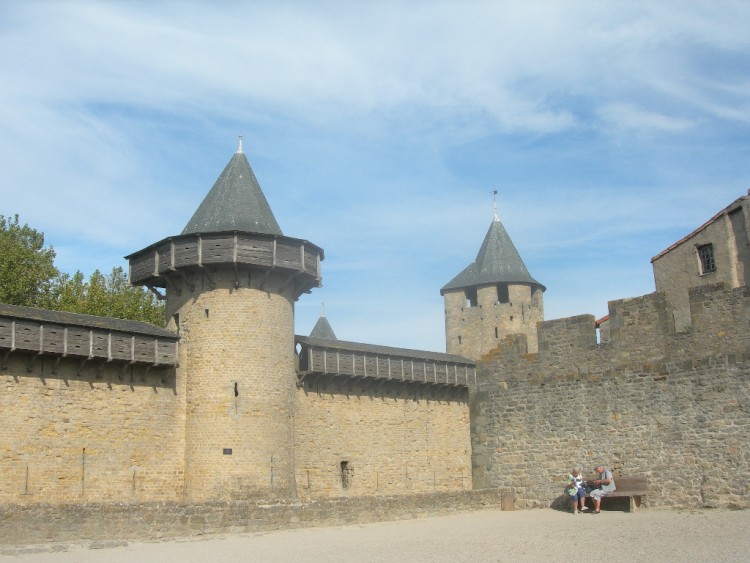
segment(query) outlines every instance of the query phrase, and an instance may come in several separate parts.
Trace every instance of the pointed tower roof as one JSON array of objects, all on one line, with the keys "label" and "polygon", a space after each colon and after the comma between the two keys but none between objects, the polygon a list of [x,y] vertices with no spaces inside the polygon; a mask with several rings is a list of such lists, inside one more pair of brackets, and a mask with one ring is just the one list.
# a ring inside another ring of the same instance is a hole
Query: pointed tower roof
[{"label": "pointed tower roof", "polygon": [[531,277],[524,263],[498,216],[496,214],[475,260],[441,289],[441,295],[448,290],[495,283],[527,283],[539,286],[543,291],[547,288]]},{"label": "pointed tower roof", "polygon": [[325,315],[325,307],[323,304],[323,309],[321,315],[315,325],[309,336],[311,337],[332,340],[337,340],[334,332]]},{"label": "pointed tower roof", "polygon": [[182,232],[181,235],[218,232],[239,231],[276,235],[283,235],[277,222],[243,151],[241,136],[238,149],[224,169]]}]

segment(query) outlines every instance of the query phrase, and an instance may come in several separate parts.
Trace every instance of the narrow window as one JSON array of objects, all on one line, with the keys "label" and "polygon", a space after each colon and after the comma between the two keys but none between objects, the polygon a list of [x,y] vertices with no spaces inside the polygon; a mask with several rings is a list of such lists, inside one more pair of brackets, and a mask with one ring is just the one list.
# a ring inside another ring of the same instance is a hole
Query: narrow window
[{"label": "narrow window", "polygon": [[477,292],[476,288],[468,288],[465,290],[466,300],[466,307],[476,307],[478,303]]},{"label": "narrow window", "polygon": [[341,461],[340,464],[341,473],[342,489],[348,489],[350,485],[350,470],[348,461]]},{"label": "narrow window", "polygon": [[504,283],[501,283],[496,285],[497,291],[497,303],[509,303],[509,294],[508,285]]},{"label": "narrow window", "polygon": [[495,333],[495,338],[498,338],[499,336],[498,327],[495,327],[494,331]]},{"label": "narrow window", "polygon": [[461,344],[462,344],[462,338],[460,334],[458,337],[458,343]]},{"label": "narrow window", "polygon": [[699,245],[697,248],[701,269],[701,274],[707,274],[716,271],[716,268],[714,256],[713,245],[711,243],[703,245]]}]

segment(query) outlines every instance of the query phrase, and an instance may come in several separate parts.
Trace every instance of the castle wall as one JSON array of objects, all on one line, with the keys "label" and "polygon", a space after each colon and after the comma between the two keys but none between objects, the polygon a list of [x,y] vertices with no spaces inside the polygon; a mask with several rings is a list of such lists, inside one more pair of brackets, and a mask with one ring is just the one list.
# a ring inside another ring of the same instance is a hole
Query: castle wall
[{"label": "castle wall", "polygon": [[468,397],[467,388],[453,388],[411,383],[323,376],[306,378],[297,393],[295,404],[295,431],[296,475],[298,494],[303,499],[337,496],[382,495],[442,491],[458,491],[472,489]]},{"label": "castle wall", "polygon": [[602,345],[593,344],[593,317],[586,316],[540,323],[540,353],[520,354],[508,343],[478,367],[478,389],[471,396],[474,486],[512,489],[520,507],[548,506],[561,495],[563,482],[571,466],[581,466],[587,476],[596,463],[604,463],[618,475],[647,475],[650,490],[644,501],[650,506],[711,507],[750,507],[750,288],[727,290],[718,285],[696,288],[689,293],[693,330],[686,333],[671,333],[672,321],[664,294],[656,294],[610,303],[612,341]]},{"label": "castle wall", "polygon": [[184,414],[181,386],[173,368],[151,368],[119,363],[62,359],[57,365],[51,357],[12,353],[3,360],[0,370],[0,503],[68,503],[110,501],[171,501],[181,498],[183,490]]},{"label": "castle wall", "polygon": [[[74,505],[0,505],[0,544],[20,545],[40,542],[97,540],[107,543],[122,540],[157,540],[213,534],[236,534],[321,526],[336,526],[437,516],[486,509],[497,509],[501,502],[501,493],[496,490],[404,494],[391,496],[339,497],[308,502],[276,503],[249,501],[166,502],[152,503],[85,503]],[[251,555],[237,554],[239,560]]]}]

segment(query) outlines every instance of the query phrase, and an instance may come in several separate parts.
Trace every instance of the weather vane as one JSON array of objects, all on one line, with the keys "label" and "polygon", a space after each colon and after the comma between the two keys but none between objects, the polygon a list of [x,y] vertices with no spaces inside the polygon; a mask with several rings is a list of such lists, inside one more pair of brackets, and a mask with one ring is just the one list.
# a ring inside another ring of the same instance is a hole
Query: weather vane
[{"label": "weather vane", "polygon": [[498,219],[497,206],[497,198],[498,190],[496,189],[492,191],[493,199],[493,203],[494,217]]},{"label": "weather vane", "polygon": [[238,148],[236,152],[241,155],[244,151],[243,150],[243,137],[244,136],[240,135],[239,136]]}]

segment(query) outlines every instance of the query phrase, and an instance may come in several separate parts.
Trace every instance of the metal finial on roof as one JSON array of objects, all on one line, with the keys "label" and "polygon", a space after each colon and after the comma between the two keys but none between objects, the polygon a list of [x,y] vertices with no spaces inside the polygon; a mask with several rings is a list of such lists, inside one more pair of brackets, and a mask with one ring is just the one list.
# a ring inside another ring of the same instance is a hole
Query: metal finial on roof
[{"label": "metal finial on roof", "polygon": [[243,146],[243,137],[244,136],[240,135],[239,136],[238,148],[236,152],[238,154],[242,154],[244,153]]},{"label": "metal finial on roof", "polygon": [[322,304],[321,316],[324,317],[326,316],[325,309],[325,304],[323,301]]},{"label": "metal finial on roof", "polygon": [[495,221],[499,221],[499,218],[497,208],[497,198],[498,190],[493,190],[492,195],[493,193],[493,208],[494,214],[493,216]]}]

